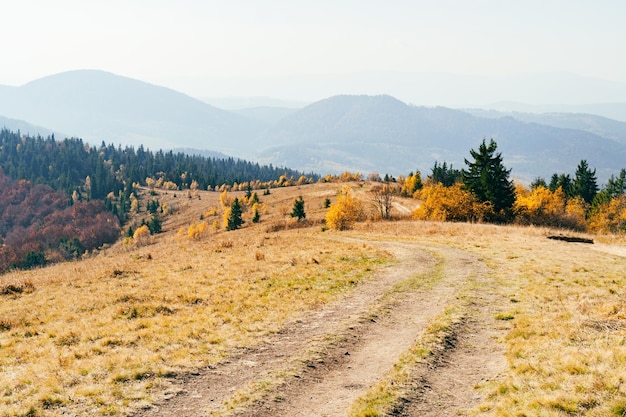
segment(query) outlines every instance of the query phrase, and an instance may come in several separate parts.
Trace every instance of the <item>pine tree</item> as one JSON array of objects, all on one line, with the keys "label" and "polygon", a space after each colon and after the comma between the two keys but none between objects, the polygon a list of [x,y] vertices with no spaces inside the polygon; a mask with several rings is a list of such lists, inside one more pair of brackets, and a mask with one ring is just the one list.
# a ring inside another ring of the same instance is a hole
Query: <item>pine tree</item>
[{"label": "pine tree", "polygon": [[515,191],[513,183],[509,178],[510,170],[505,168],[502,162],[502,158],[501,153],[496,153],[497,145],[492,138],[488,146],[485,142],[484,138],[477,151],[471,149],[470,154],[474,159],[473,163],[465,159],[465,164],[468,165],[468,170],[462,170],[462,176],[465,189],[474,193],[480,202],[490,202],[493,206],[494,211],[502,220],[506,220],[515,200]]},{"label": "pine tree", "polygon": [[232,230],[236,230],[241,227],[244,222],[242,218],[242,208],[238,198],[235,198],[232,203],[230,207],[230,213],[227,221],[226,230],[230,231]]},{"label": "pine tree", "polygon": [[436,160],[432,169],[432,174],[430,177],[433,183],[440,183],[447,187],[449,187],[461,180],[461,171],[457,169],[453,169],[452,163],[449,167],[445,161],[440,166]]},{"label": "pine tree", "polygon": [[596,172],[595,168],[593,172],[589,167],[586,160],[581,160],[577,168],[572,190],[574,195],[583,198],[590,205],[598,191]]},{"label": "pine tree", "polygon": [[573,191],[573,183],[569,174],[558,174],[554,173],[551,178],[549,186],[550,191],[554,192],[560,187],[567,198],[574,196]]},{"label": "pine tree", "polygon": [[290,215],[293,217],[298,219],[298,221],[302,221],[306,219],[306,215],[304,205],[304,201],[301,196],[294,200],[294,203],[292,211]]},{"label": "pine tree", "polygon": [[252,222],[255,223],[259,223],[260,221],[260,214],[258,209],[259,208],[255,206],[253,209],[253,213]]}]

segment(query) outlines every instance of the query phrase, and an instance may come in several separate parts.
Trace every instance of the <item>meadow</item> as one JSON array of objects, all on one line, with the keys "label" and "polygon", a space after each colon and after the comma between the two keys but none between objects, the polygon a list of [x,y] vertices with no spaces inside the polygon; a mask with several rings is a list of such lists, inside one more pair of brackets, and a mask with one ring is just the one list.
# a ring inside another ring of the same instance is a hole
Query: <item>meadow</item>
[{"label": "meadow", "polygon": [[[394,221],[365,221],[342,233],[324,228],[325,199],[335,200],[341,184],[329,183],[272,189],[270,195],[261,195],[260,222],[252,223],[250,210],[244,214],[244,227],[232,232],[216,226],[190,239],[189,227],[200,222],[221,225],[219,193],[158,191],[159,202],[168,204],[171,213],[164,218],[163,231],[141,243],[129,241],[101,249],[77,261],[26,271],[16,271],[0,276],[0,416],[129,415],[180,392],[180,385],[200,369],[217,369],[243,349],[255,349],[295,321],[309,317],[374,281],[397,261],[384,242],[414,244],[424,248],[450,248],[470,255],[486,266],[487,287],[474,280],[425,333],[415,336],[415,343],[381,379],[385,387],[366,387],[358,401],[377,406],[352,407],[352,415],[386,415],[403,399],[412,398],[418,369],[442,351],[446,332],[463,333],[463,328],[454,325],[485,290],[492,296],[490,315],[481,318],[483,325],[498,330],[497,342],[506,365],[497,377],[468,388],[476,393],[476,403],[463,406],[461,414],[475,416],[622,416],[626,414],[626,310],[624,287],[626,276],[626,241],[620,236],[583,236],[594,239],[594,245],[550,240],[546,236],[566,232],[533,227],[413,221],[409,213],[418,206],[415,200],[397,198]],[[303,197],[308,220],[299,223],[288,216],[298,195]],[[408,296],[430,284],[427,273],[409,287],[395,288],[392,293]],[[354,181],[349,185],[368,208],[370,183]],[[238,409],[222,410],[223,415],[254,411],[255,401],[243,402]],[[263,394],[274,399],[280,383]],[[142,201],[151,198],[146,189]]]}]

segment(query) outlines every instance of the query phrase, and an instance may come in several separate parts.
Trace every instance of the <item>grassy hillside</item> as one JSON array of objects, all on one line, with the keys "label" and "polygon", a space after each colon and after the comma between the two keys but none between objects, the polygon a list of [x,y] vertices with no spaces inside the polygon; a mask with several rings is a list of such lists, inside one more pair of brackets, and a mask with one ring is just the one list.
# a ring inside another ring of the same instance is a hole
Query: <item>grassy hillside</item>
[{"label": "grassy hillside", "polygon": [[[175,392],[182,376],[190,376],[199,368],[218,365],[243,348],[255,346],[294,320],[306,316],[375,278],[375,273],[396,262],[381,242],[415,242],[426,247],[449,247],[475,255],[487,264],[489,276],[498,284],[489,290],[505,306],[494,314],[495,323],[507,333],[501,342],[506,352],[507,368],[500,376],[477,387],[484,399],[471,415],[528,416],[594,415],[621,416],[626,408],[626,305],[623,300],[626,241],[604,236],[596,245],[573,244],[545,239],[555,231],[535,228],[501,227],[491,225],[430,223],[407,220],[359,223],[354,230],[342,233],[323,229],[324,199],[334,200],[341,184],[315,184],[271,190],[271,194],[261,196],[261,222],[252,224],[249,211],[244,214],[244,228],[230,232],[210,229],[203,238],[189,239],[188,226],[204,221],[221,224],[220,194],[209,192],[184,193],[159,191],[158,200],[172,208],[163,225],[164,232],[142,243],[120,243],[78,261],[0,276],[0,415],[47,416],[61,415],[125,415]],[[303,196],[308,222],[302,226],[289,217],[294,199]],[[349,183],[367,206],[370,183]],[[416,208],[415,200],[398,199],[396,217]],[[230,193],[241,198],[245,193]]]}]

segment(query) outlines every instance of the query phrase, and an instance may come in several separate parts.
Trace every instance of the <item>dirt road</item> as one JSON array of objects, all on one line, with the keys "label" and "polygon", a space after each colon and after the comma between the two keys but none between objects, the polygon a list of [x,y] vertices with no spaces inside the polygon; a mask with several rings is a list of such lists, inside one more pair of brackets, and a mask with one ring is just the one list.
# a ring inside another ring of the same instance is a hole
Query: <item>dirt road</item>
[{"label": "dirt road", "polygon": [[280,332],[268,338],[256,348],[236,353],[225,362],[212,369],[201,370],[180,380],[178,395],[137,413],[136,417],[230,415],[257,416],[347,416],[354,401],[392,369],[400,356],[414,345],[431,320],[440,314],[463,293],[463,302],[467,307],[465,317],[444,349],[419,366],[411,391],[395,409],[394,415],[417,416],[434,416],[457,415],[481,401],[475,386],[497,375],[504,367],[502,349],[496,340],[499,336],[493,310],[501,300],[494,293],[487,268],[472,254],[447,247],[436,247],[407,242],[373,241],[368,239],[367,244],[376,244],[393,255],[396,261],[336,302],[290,323]]}]

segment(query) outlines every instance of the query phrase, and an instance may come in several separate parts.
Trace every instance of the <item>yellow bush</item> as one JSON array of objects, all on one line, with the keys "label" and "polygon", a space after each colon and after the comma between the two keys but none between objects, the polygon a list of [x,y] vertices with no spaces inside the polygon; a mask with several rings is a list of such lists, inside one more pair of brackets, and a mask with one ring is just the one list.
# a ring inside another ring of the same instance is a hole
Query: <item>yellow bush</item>
[{"label": "yellow bush", "polygon": [[187,233],[188,237],[193,240],[198,240],[204,237],[208,234],[209,228],[208,223],[204,222],[199,222],[201,223],[189,225]]},{"label": "yellow bush", "polygon": [[566,226],[581,230],[585,230],[587,227],[587,214],[589,210],[589,204],[581,197],[577,196],[569,199],[566,206],[566,216],[567,222]]},{"label": "yellow bush", "polygon": [[626,195],[622,195],[612,198],[610,201],[601,203],[593,210],[589,220],[589,226],[591,230],[603,233],[626,233]]},{"label": "yellow bush", "polygon": [[147,225],[144,225],[137,228],[133,235],[133,239],[136,244],[141,246],[144,245],[148,244],[150,239],[150,231]]},{"label": "yellow bush", "polygon": [[407,197],[412,197],[422,186],[421,174],[420,171],[416,171],[416,173],[407,176],[402,183],[401,194]]},{"label": "yellow bush", "polygon": [[210,217],[215,216],[218,214],[218,209],[215,207],[211,207],[209,210],[204,213],[203,217],[206,218]]},{"label": "yellow bush", "polygon": [[326,223],[328,227],[337,230],[347,230],[357,221],[362,220],[364,216],[362,204],[352,193],[348,187],[344,187],[336,203],[331,205],[326,215]]},{"label": "yellow bush", "polygon": [[566,204],[566,198],[561,187],[553,192],[542,186],[540,186],[531,191],[520,185],[516,185],[516,199],[513,208],[519,222],[526,224],[543,224],[548,225],[554,222],[556,218],[561,217],[565,214]]},{"label": "yellow bush", "polygon": [[540,186],[531,191],[520,185],[516,185],[516,200],[513,206],[517,222],[523,224],[528,224],[570,228],[581,230],[585,230],[585,217],[587,209],[587,205],[581,198],[577,197],[567,199],[561,187],[557,188],[554,192],[542,186]]},{"label": "yellow bush", "polygon": [[460,184],[456,184],[450,187],[446,187],[440,183],[437,183],[432,185],[428,185],[415,193],[417,198],[425,201],[413,213],[413,218],[423,220],[450,221],[480,221],[486,216],[493,213],[493,209],[490,203],[482,203],[470,192],[462,189]]}]

